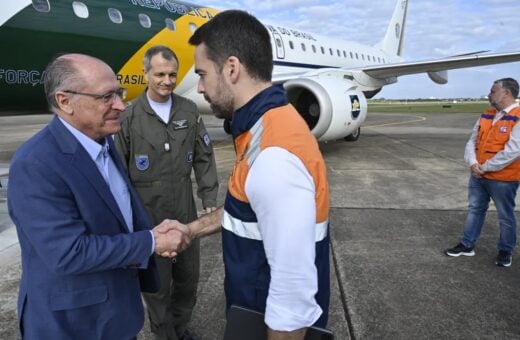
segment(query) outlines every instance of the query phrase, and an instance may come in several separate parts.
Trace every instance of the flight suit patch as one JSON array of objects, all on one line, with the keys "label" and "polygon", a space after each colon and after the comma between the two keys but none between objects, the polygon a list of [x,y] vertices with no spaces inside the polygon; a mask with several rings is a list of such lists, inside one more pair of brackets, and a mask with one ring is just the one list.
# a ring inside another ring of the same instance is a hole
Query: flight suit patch
[{"label": "flight suit patch", "polygon": [[501,126],[500,129],[501,134],[502,133],[506,133],[507,131],[507,126]]},{"label": "flight suit patch", "polygon": [[144,171],[148,169],[150,164],[148,155],[142,155],[136,154],[135,157],[135,164],[137,169],[141,171]]},{"label": "flight suit patch", "polygon": [[208,133],[206,132],[203,137],[203,140],[206,145],[206,146],[210,146],[209,145],[211,141]]},{"label": "flight suit patch", "polygon": [[188,120],[179,120],[175,121],[172,121],[173,127],[174,130],[187,129],[189,127],[188,122]]},{"label": "flight suit patch", "polygon": [[188,151],[186,157],[186,161],[190,163],[194,162],[193,161],[193,151]]}]

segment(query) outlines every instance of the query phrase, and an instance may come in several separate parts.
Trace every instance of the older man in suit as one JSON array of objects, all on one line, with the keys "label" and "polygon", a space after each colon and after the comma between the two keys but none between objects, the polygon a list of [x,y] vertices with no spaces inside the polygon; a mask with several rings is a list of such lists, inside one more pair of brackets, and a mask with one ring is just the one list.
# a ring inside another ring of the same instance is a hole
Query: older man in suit
[{"label": "older man in suit", "polygon": [[79,54],[69,54],[56,57],[46,69],[45,90],[50,107],[56,114],[50,124],[19,148],[11,162],[8,195],[9,213],[16,226],[22,254],[22,274],[19,293],[18,310],[22,339],[134,339],[144,324],[144,315],[140,291],[156,291],[158,287],[156,267],[151,256],[153,252],[176,251],[186,248],[189,242],[180,232],[172,230],[166,232],[171,221],[162,221],[163,232],[151,230],[152,224],[129,182],[110,135],[120,131],[119,114],[126,108],[122,100],[123,92],[111,68],[99,59]]}]

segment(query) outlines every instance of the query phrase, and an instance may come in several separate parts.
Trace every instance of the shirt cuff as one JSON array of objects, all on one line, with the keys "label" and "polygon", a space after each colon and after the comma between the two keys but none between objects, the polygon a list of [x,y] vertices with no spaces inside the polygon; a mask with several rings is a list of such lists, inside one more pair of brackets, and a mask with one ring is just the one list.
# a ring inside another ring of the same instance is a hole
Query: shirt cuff
[{"label": "shirt cuff", "polygon": [[322,313],[320,306],[316,304],[314,308],[309,309],[306,315],[299,314],[295,314],[292,309],[274,305],[273,303],[267,305],[265,316],[265,322],[268,326],[270,328],[277,331],[284,331],[288,332],[303,328],[312,326],[318,319]]},{"label": "shirt cuff", "polygon": [[154,254],[155,250],[155,238],[152,230],[150,230],[150,233],[152,237],[152,247],[150,255],[151,257]]}]

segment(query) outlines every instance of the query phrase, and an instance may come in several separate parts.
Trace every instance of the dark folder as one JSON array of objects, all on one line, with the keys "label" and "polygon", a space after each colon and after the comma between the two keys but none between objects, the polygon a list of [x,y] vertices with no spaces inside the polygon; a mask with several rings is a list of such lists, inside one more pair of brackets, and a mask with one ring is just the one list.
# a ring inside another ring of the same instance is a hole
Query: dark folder
[{"label": "dark folder", "polygon": [[[227,316],[227,322],[224,336],[224,340],[267,340],[267,327],[264,321],[264,315],[259,312],[238,306],[232,305],[229,310]],[[305,340],[334,340],[334,335],[332,331],[323,328],[315,327],[309,327],[306,333]]]}]

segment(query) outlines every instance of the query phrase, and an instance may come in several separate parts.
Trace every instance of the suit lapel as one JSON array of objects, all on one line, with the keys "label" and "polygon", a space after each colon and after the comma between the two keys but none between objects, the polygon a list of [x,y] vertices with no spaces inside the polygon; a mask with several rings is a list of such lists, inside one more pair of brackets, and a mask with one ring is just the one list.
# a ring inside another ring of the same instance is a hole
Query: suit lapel
[{"label": "suit lapel", "polygon": [[133,215],[134,227],[134,231],[142,230],[147,229],[151,229],[151,223],[148,219],[148,216],[143,207],[139,197],[132,184],[127,173],[127,171],[123,164],[121,159],[116,151],[116,149],[112,138],[108,138],[109,148],[109,152],[116,166],[123,178],[128,188],[130,195],[132,209]]},{"label": "suit lapel", "polygon": [[[73,166],[91,183],[94,190],[102,199],[124,227],[121,229],[125,232],[129,232],[122,214],[110,190],[109,186],[104,179],[95,163],[87,152],[79,142],[61,122],[56,116],[50,124],[50,128],[55,138],[63,153],[70,155],[70,160]],[[124,170],[121,173],[127,182]],[[121,171],[121,165],[117,164],[118,170]],[[113,142],[110,148],[114,147]]]}]

